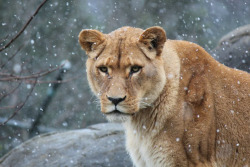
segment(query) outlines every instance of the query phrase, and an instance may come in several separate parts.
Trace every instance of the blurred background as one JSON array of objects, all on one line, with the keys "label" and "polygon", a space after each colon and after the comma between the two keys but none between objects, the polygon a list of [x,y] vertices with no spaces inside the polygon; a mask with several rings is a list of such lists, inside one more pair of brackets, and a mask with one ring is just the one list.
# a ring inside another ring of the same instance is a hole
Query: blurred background
[{"label": "blurred background", "polygon": [[[165,28],[168,39],[188,40],[199,44],[211,53],[218,43],[220,38],[233,29],[250,23],[250,4],[249,0],[177,0],[99,0],[48,0],[42,7],[19,38],[8,47],[0,52],[0,153],[0,157],[9,150],[33,136],[48,132],[83,128],[91,124],[106,122],[104,116],[100,113],[98,101],[91,92],[87,83],[85,65],[86,56],[78,44],[78,34],[83,29],[97,29],[103,32],[108,33],[122,26],[128,26],[139,27],[143,29],[156,25]],[[39,0],[34,1],[26,0],[0,0],[0,48],[7,43],[20,31],[43,1]]]}]

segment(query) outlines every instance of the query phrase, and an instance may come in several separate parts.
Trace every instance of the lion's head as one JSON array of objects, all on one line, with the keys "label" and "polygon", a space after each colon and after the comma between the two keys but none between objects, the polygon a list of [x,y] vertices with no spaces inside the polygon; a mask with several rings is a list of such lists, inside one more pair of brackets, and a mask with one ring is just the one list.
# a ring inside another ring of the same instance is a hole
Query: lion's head
[{"label": "lion's head", "polygon": [[166,77],[161,54],[166,38],[165,31],[159,27],[152,27],[145,30],[128,27],[124,27],[108,34],[104,34],[96,30],[89,30],[91,29],[82,30],[79,35],[79,42],[81,46],[86,52],[88,58],[86,63],[88,79],[91,89],[100,100],[102,112],[107,115],[108,120],[120,122],[126,120],[144,108],[150,107],[157,98],[163,89],[166,81]]}]

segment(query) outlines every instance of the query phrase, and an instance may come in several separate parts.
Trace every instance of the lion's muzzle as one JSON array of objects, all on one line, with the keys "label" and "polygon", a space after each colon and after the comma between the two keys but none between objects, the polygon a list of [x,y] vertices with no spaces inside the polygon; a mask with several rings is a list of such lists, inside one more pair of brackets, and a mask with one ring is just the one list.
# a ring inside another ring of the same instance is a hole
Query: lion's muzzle
[{"label": "lion's muzzle", "polygon": [[119,105],[117,104],[125,100],[126,98],[126,96],[122,97],[124,98],[120,98],[108,97],[107,95],[108,100],[112,102],[115,106]]}]

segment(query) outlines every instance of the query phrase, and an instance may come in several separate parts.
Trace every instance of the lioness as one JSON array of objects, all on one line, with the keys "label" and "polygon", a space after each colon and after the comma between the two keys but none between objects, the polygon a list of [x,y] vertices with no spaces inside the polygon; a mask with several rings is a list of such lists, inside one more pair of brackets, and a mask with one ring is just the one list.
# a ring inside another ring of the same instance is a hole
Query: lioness
[{"label": "lioness", "polygon": [[226,67],[215,60],[201,47],[191,42],[166,40],[165,30],[160,27],[152,27],[145,30],[129,27],[123,27],[108,34],[104,34],[96,30],[82,30],[79,35],[79,41],[82,48],[86,51],[88,58],[86,63],[88,80],[92,90],[100,100],[102,112],[106,115],[108,120],[123,123],[126,135],[126,147],[135,166],[139,167],[192,166],[208,166],[219,167],[226,166],[241,167],[250,165],[250,75],[246,72]]}]

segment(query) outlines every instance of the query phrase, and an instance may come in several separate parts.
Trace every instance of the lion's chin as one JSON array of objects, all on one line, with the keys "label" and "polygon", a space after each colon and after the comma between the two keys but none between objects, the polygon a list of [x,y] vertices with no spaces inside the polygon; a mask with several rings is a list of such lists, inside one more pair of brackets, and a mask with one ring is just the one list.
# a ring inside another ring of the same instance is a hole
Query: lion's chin
[{"label": "lion's chin", "polygon": [[115,111],[107,114],[105,114],[108,121],[111,122],[119,123],[123,123],[127,121],[131,118],[132,115],[128,114],[125,114],[118,111]]}]

